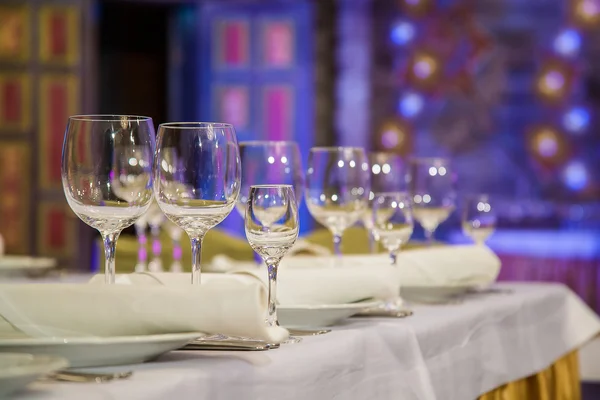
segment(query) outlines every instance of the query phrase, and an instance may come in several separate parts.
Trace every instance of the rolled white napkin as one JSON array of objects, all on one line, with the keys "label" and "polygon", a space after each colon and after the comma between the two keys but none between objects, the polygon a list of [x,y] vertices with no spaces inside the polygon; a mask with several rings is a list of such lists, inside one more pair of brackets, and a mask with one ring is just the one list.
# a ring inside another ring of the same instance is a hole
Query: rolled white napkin
[{"label": "rolled white napkin", "polygon": [[[460,245],[456,246],[433,247],[399,252],[397,260],[397,271],[401,286],[419,287],[424,286],[485,286],[494,282],[499,274],[501,263],[498,257],[487,247],[478,245]],[[389,256],[382,254],[370,255],[342,256],[342,268],[367,268],[370,272],[389,265]],[[282,266],[291,269],[302,269],[308,266],[312,268],[318,267],[331,270],[339,270],[335,268],[326,268],[332,266],[334,257],[319,257],[300,256],[284,258]]]},{"label": "rolled white napkin", "polygon": [[146,277],[146,284],[127,285],[79,284],[24,284],[0,285],[0,335],[7,336],[23,335],[32,337],[113,336],[125,336],[187,332],[218,333],[234,336],[251,337],[277,343],[284,341],[288,336],[288,331],[280,327],[269,327],[265,326],[266,304],[266,292],[263,283],[253,278],[218,280],[196,287],[190,285],[189,274],[185,284],[167,285],[152,283],[154,279]]}]

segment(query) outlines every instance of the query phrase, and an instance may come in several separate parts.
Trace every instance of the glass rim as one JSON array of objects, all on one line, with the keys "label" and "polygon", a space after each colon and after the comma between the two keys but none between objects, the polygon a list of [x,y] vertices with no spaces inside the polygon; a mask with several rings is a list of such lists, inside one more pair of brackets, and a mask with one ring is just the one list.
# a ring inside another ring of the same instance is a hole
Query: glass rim
[{"label": "glass rim", "polygon": [[122,122],[123,118],[127,118],[128,120],[145,121],[152,121],[151,117],[135,115],[104,114],[82,114],[80,115],[74,115],[69,117],[69,121],[74,121],[97,122]]},{"label": "glass rim", "polygon": [[365,148],[361,147],[353,146],[317,146],[312,148],[311,147],[310,152],[327,152],[338,151],[336,152],[343,151],[361,151],[366,152]]},{"label": "glass rim", "polygon": [[229,128],[233,129],[233,125],[228,123],[216,122],[167,122],[159,124],[159,128],[180,129],[200,129],[212,127],[212,128],[225,129],[229,129]]},{"label": "glass rim", "polygon": [[297,146],[299,144],[295,141],[291,140],[246,140],[248,141],[243,141],[239,142],[239,146],[250,145],[264,145],[271,144],[275,145],[288,144],[292,144]]}]

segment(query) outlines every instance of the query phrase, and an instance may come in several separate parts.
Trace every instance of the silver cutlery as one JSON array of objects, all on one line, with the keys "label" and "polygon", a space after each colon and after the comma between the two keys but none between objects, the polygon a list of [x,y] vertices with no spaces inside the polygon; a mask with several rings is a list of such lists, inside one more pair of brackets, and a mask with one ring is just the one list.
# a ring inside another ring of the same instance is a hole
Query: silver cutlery
[{"label": "silver cutlery", "polygon": [[400,318],[404,318],[409,317],[413,315],[413,311],[408,309],[396,309],[374,308],[364,310],[358,314],[354,315],[357,317],[383,317]]},{"label": "silver cutlery", "polygon": [[68,371],[60,371],[49,375],[45,378],[54,381],[85,383],[103,383],[118,380],[127,379],[134,375],[132,371],[113,373],[99,373]]},{"label": "silver cutlery", "polygon": [[288,329],[289,332],[291,336],[316,336],[326,334],[331,332],[331,329],[310,330],[300,329]]},{"label": "silver cutlery", "polygon": [[245,339],[199,339],[191,342],[179,350],[201,350],[224,351],[261,351],[275,349],[281,346],[278,344],[268,343],[259,340]]}]

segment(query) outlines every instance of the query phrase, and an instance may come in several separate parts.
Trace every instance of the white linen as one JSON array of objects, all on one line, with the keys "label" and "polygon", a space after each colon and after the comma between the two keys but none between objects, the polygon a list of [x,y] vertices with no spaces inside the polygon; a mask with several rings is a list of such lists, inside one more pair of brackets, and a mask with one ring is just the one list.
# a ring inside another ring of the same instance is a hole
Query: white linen
[{"label": "white linen", "polygon": [[326,335],[307,337],[300,343],[265,352],[172,352],[160,358],[159,362],[133,367],[134,375],[128,380],[106,385],[81,385],[50,383],[37,383],[16,398],[46,400],[98,399],[159,400],[167,398],[182,400],[274,399],[283,400],[307,399],[318,400],[342,399],[445,400],[473,399],[501,385],[533,374],[547,367],[563,355],[579,347],[600,331],[600,322],[595,314],[564,286],[551,284],[501,284],[501,288],[514,290],[512,294],[492,293],[467,296],[462,304],[443,306],[415,306],[415,316],[405,319],[353,319]]},{"label": "white linen", "polygon": [[[367,299],[373,299],[386,300],[397,296],[399,289],[397,276],[395,268],[387,266],[380,268],[346,268],[341,274],[339,270],[326,268],[280,269],[278,274],[277,297],[279,305],[300,305],[345,304]],[[227,274],[217,273],[202,273],[202,279],[203,283],[221,282],[230,280],[249,281],[261,280],[266,288],[267,280],[267,274],[266,267],[257,267],[253,264],[243,263],[238,263],[236,269]],[[146,272],[117,276],[118,281],[140,285],[161,284],[168,286],[189,284],[189,273],[154,273]]]},{"label": "white linen", "polygon": [[187,279],[186,285],[167,286],[72,284],[12,284],[0,285],[0,335],[11,336],[20,334],[33,337],[110,336],[123,336],[186,332],[221,333],[228,335],[252,337],[279,343],[287,338],[288,332],[282,327],[267,327],[264,322],[266,311],[266,292],[261,282],[251,278],[244,280],[230,280],[220,281],[194,288]]},{"label": "white linen", "polygon": [[[398,255],[397,261],[398,275],[402,286],[418,287],[423,286],[485,286],[494,282],[499,274],[501,263],[498,257],[487,247],[478,245],[457,245],[401,251]],[[342,267],[362,267],[374,271],[378,268],[389,265],[389,256],[381,254],[375,255],[351,255],[342,257]],[[329,267],[333,266],[333,257],[320,257],[298,256],[285,258],[282,262],[282,268]]]}]

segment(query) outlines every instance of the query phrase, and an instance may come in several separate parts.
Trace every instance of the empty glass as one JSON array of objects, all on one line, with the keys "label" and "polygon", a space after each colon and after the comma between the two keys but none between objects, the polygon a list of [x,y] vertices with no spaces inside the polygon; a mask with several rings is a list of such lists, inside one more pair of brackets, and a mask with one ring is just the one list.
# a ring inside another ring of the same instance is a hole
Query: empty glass
[{"label": "empty glass", "polygon": [[407,177],[408,188],[413,202],[413,215],[415,220],[419,222],[424,229],[428,244],[432,243],[434,233],[438,226],[449,217],[455,207],[455,198],[454,177],[451,170],[449,160],[441,158],[415,158],[410,161]]},{"label": "empty glass", "polygon": [[262,257],[268,268],[269,287],[268,298],[268,312],[267,323],[271,326],[278,325],[276,301],[277,270],[281,260],[294,244],[298,236],[299,231],[298,208],[293,187],[289,185],[258,185],[251,188],[245,214],[245,230],[247,239],[254,251]]},{"label": "empty glass", "polygon": [[364,149],[347,147],[318,147],[310,149],[306,183],[306,200],[309,211],[314,218],[332,232],[335,252],[336,255],[341,256],[341,244],[343,232],[349,227],[353,225],[361,218],[367,207],[370,190],[370,177],[369,166]]},{"label": "empty glass", "polygon": [[392,265],[396,265],[397,261],[397,255],[402,246],[408,242],[413,232],[413,220],[410,196],[404,192],[390,192],[386,193],[375,193],[372,205],[373,209],[373,233],[376,240],[378,240],[389,253]]},{"label": "empty glass", "polygon": [[154,193],[159,206],[168,218],[187,233],[190,238],[192,247],[192,284],[200,284],[202,242],[206,232],[221,222],[231,211],[236,203],[240,188],[241,167],[236,135],[232,125],[222,123],[184,122],[160,124],[159,128],[155,164]]},{"label": "empty glass", "polygon": [[82,221],[99,231],[103,239],[105,251],[105,282],[113,285],[115,278],[115,252],[116,242],[122,229],[132,225],[147,211],[152,199],[152,159],[155,146],[155,133],[152,119],[147,117],[112,115],[85,115],[69,117],[63,145],[62,160],[62,181],[65,195],[69,205]]},{"label": "empty glass", "polygon": [[[293,187],[298,205],[300,205],[304,188],[304,173],[299,149],[296,142],[288,141],[249,141],[240,143],[240,156],[243,173],[240,194],[236,207],[240,215],[244,218],[251,185],[278,184],[287,184]],[[257,262],[261,263],[262,259],[258,254]]]},{"label": "empty glass", "polygon": [[369,204],[362,216],[362,223],[369,235],[369,242],[371,254],[377,252],[376,244],[376,240],[373,235],[373,217],[372,204],[376,192],[398,192],[404,190],[404,185],[403,180],[398,178],[404,174],[404,164],[401,157],[398,154],[386,152],[371,152],[368,156],[371,174],[371,180],[370,184],[371,188],[369,196]]},{"label": "empty glass", "polygon": [[464,205],[462,224],[464,234],[472,238],[475,243],[480,245],[484,244],[488,237],[492,235],[495,229],[497,219],[488,195],[482,194],[467,198]]}]

